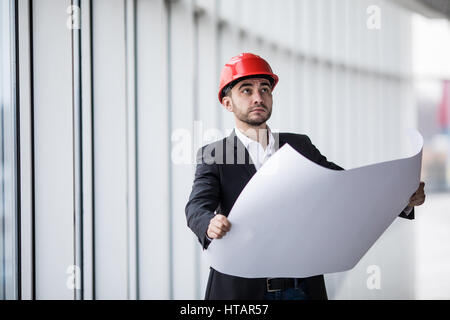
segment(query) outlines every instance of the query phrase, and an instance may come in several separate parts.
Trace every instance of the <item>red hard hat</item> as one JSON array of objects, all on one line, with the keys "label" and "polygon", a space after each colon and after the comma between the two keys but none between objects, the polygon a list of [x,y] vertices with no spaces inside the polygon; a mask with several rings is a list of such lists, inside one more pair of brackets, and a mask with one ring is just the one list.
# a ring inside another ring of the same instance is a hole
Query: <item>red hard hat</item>
[{"label": "red hard hat", "polygon": [[240,78],[252,76],[261,75],[268,77],[272,80],[272,89],[275,87],[279,79],[278,76],[273,73],[271,68],[269,64],[263,59],[260,56],[249,53],[242,53],[230,59],[230,61],[223,67],[220,78],[220,83],[218,97],[220,102],[222,103],[223,93],[223,89],[233,82],[237,83]]}]

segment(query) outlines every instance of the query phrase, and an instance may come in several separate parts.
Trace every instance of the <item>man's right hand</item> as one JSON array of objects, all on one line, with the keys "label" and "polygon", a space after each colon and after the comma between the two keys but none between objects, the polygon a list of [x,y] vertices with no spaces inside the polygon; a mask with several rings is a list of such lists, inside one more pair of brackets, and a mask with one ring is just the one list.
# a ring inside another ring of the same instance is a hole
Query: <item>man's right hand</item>
[{"label": "man's right hand", "polygon": [[216,214],[214,218],[211,219],[207,230],[207,236],[212,239],[220,239],[230,230],[231,226],[231,224],[228,219],[224,215],[220,214]]}]

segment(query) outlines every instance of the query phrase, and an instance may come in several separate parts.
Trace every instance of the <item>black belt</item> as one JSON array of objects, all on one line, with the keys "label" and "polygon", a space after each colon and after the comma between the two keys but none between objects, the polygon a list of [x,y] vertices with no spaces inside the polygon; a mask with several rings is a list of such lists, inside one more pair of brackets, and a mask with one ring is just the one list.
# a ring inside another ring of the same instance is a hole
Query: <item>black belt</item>
[{"label": "black belt", "polygon": [[284,290],[291,288],[295,288],[305,279],[287,278],[267,278],[266,281],[266,288],[267,292],[272,292]]}]

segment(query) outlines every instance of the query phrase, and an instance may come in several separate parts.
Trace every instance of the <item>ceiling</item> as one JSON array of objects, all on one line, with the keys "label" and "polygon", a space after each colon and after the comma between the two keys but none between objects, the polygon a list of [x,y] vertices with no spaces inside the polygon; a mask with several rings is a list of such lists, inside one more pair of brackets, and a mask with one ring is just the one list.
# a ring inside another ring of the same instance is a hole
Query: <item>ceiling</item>
[{"label": "ceiling", "polygon": [[450,19],[450,0],[393,0],[393,1],[406,8],[413,11],[421,14],[429,18],[443,18]]}]

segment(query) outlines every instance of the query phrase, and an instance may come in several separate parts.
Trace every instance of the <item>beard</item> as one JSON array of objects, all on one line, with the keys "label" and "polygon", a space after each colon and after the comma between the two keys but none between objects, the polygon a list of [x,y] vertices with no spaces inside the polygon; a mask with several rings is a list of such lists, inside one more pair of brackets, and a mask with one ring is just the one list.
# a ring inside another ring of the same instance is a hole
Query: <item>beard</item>
[{"label": "beard", "polygon": [[236,115],[239,120],[251,126],[258,126],[264,123],[270,119],[271,115],[271,110],[269,110],[266,106],[262,104],[263,105],[255,106],[252,109],[252,110],[256,108],[262,108],[266,110],[265,114],[261,114],[256,116],[252,115],[251,110],[247,113],[237,113]]}]

